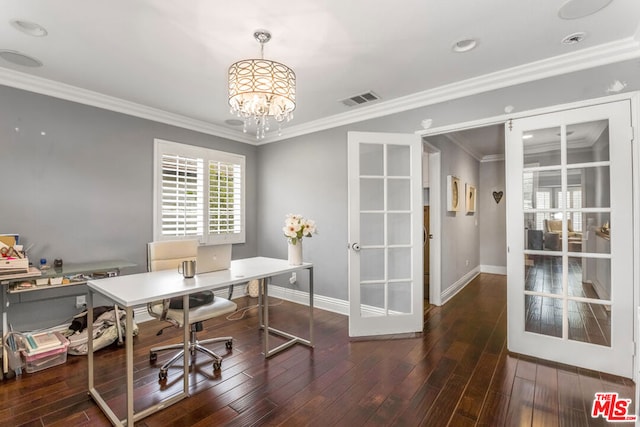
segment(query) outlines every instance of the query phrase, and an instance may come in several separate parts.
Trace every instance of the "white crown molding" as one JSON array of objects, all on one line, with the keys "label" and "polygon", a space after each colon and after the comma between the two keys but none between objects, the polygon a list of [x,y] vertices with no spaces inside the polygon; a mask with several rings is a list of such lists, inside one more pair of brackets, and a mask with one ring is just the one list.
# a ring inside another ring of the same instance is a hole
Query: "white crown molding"
[{"label": "white crown molding", "polygon": [[482,163],[495,162],[502,161],[506,160],[504,154],[494,154],[490,155],[484,155],[481,161]]},{"label": "white crown molding", "polygon": [[632,59],[640,57],[640,36],[625,39],[534,62],[446,85],[387,101],[381,102],[349,112],[335,115],[287,128],[286,134],[265,139],[262,144],[273,142],[332,128],[422,107],[515,85]]},{"label": "white crown molding", "polygon": [[0,84],[82,104],[100,108],[191,130],[240,142],[256,145],[255,140],[243,134],[214,124],[139,104],[85,89],[43,78],[0,67]]}]

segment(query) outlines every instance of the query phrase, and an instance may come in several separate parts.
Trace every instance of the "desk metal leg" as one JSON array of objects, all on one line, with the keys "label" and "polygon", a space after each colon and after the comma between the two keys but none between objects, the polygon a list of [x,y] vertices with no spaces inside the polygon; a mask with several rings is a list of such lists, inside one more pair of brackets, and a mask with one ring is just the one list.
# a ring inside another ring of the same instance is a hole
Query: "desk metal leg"
[{"label": "desk metal leg", "polygon": [[[126,367],[127,389],[127,425],[132,426],[134,425],[134,392],[133,363],[133,311],[132,307],[126,307],[126,328],[125,335]],[[115,322],[119,322],[118,318]]]},{"label": "desk metal leg", "polygon": [[309,346],[312,347],[314,346],[314,276],[313,267],[308,268],[309,280]]},{"label": "desk metal leg", "polygon": [[[266,278],[263,288],[259,293],[259,315],[262,315],[259,321],[260,325],[264,330],[264,354],[266,359],[281,351],[298,343],[311,347],[314,347],[313,314],[313,267],[308,268],[309,274],[309,338],[308,340],[278,329],[269,326],[269,313],[268,288],[271,282],[271,277]],[[272,349],[269,346],[269,334],[272,333],[288,339],[288,341]]]},{"label": "desk metal leg", "polygon": [[133,307],[126,307],[126,326],[125,341],[126,363],[126,419],[120,420],[95,388],[94,383],[93,331],[93,291],[89,289],[87,301],[88,365],[88,376],[89,394],[109,419],[114,426],[134,426],[134,422],[154,413],[181,400],[188,397],[188,386],[189,354],[188,346],[189,332],[188,328],[189,316],[188,310],[189,306],[189,296],[185,295],[182,303],[185,308],[184,347],[185,352],[184,361],[183,392],[179,394],[166,399],[159,403],[136,413],[134,409],[134,385],[133,356],[134,352],[133,343]]},{"label": "desk metal leg", "polygon": [[0,335],[2,342],[0,348],[2,351],[2,373],[1,377],[3,378],[9,373],[9,369],[8,356],[9,348],[5,348],[5,342],[4,338],[9,331],[8,327],[7,310],[7,299],[8,285],[0,284],[2,292],[2,294],[0,298],[2,306],[1,308],[2,318],[2,335]]},{"label": "desk metal leg", "polygon": [[93,314],[94,316],[93,307],[93,301],[94,293],[90,288],[87,295],[87,341],[88,351],[87,355],[88,365],[88,383],[89,393],[91,394],[92,390],[94,390],[94,368],[93,345]]},{"label": "desk metal leg", "polygon": [[263,290],[262,289],[263,297],[262,301],[263,317],[264,339],[264,354],[266,358],[270,356],[268,340],[269,338],[269,309],[268,292],[268,288],[271,283],[271,278],[269,277],[264,279]]},{"label": "desk metal leg", "polygon": [[189,315],[189,295],[183,295],[183,310],[184,314],[183,327],[183,348],[184,352],[183,365],[183,392],[185,396],[188,396],[189,382],[189,360],[190,356],[189,347],[190,334]]}]

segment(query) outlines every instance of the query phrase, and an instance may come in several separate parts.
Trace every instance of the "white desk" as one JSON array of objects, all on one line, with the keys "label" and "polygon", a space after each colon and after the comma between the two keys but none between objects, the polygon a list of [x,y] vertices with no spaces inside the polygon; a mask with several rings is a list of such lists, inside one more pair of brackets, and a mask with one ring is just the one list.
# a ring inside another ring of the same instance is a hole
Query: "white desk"
[{"label": "white desk", "polygon": [[[259,303],[259,322],[264,331],[264,353],[267,358],[297,343],[313,347],[313,265],[308,263],[298,266],[287,265],[289,261],[262,257],[258,257],[231,261],[231,269],[197,275],[193,278],[185,279],[175,270],[167,270],[121,276],[97,280],[92,280],[87,283],[89,289],[87,301],[88,305],[88,336],[93,337],[93,297],[95,293],[108,297],[126,310],[126,378],[127,416],[123,421],[118,418],[94,386],[93,341],[88,339],[88,383],[89,393],[113,424],[120,426],[126,425],[133,426],[135,422],[170,405],[188,397],[189,343],[188,312],[189,294],[196,292],[221,288],[255,279],[264,279],[264,286],[260,286]],[[133,368],[133,308],[153,301],[182,296],[185,309],[184,330],[184,360],[183,389],[182,393],[172,396],[153,406],[134,413]],[[305,269],[309,271],[309,340],[299,337],[269,326],[268,299],[268,289],[271,277]],[[289,339],[285,343],[271,350],[268,341],[270,332]]]}]

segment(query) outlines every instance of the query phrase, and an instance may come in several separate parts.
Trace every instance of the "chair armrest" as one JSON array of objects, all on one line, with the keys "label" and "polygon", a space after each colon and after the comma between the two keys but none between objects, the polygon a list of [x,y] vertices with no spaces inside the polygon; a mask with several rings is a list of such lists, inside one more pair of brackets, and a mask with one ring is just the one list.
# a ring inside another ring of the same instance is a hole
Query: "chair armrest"
[{"label": "chair armrest", "polygon": [[170,299],[163,299],[162,302],[162,311],[159,317],[157,312],[153,311],[153,307],[158,305],[158,301],[152,302],[147,304],[147,310],[149,315],[162,321],[168,321],[167,316],[170,306]]}]

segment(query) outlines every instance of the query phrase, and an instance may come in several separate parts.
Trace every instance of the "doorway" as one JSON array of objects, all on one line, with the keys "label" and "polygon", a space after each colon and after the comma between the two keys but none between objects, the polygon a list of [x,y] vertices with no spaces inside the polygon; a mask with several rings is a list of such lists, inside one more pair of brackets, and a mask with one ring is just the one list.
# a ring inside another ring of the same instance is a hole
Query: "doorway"
[{"label": "doorway", "polygon": [[424,304],[425,310],[429,306],[430,276],[430,225],[429,206],[424,206],[423,211],[423,268],[424,278],[423,283],[424,291]]}]

